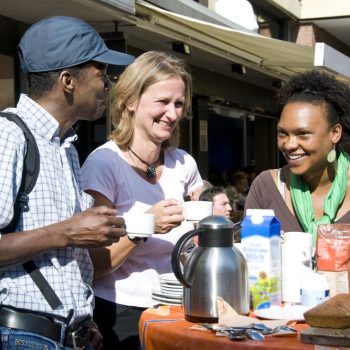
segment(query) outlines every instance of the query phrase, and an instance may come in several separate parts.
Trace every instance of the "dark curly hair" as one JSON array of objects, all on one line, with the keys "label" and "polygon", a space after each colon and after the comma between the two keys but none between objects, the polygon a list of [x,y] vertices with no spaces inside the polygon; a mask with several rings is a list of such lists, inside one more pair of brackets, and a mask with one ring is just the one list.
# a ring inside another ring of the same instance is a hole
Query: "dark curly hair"
[{"label": "dark curly hair", "polygon": [[316,105],[324,104],[328,112],[328,120],[331,127],[338,123],[342,125],[343,131],[341,141],[341,145],[349,151],[350,147],[350,88],[348,84],[336,79],[333,75],[316,70],[313,70],[293,75],[282,87],[277,95],[278,104],[281,112],[283,108],[287,103],[296,102],[305,102]]}]

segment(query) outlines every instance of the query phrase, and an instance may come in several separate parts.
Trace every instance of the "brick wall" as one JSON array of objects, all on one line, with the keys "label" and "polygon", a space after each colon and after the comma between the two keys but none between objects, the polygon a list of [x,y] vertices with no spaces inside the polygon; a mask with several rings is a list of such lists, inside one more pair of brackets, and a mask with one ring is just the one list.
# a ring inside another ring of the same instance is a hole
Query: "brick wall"
[{"label": "brick wall", "polygon": [[350,55],[350,48],[346,45],[324,30],[316,25],[312,23],[301,23],[295,26],[293,30],[295,38],[295,42],[303,45],[314,46],[316,42],[323,42],[337,50],[348,56]]}]

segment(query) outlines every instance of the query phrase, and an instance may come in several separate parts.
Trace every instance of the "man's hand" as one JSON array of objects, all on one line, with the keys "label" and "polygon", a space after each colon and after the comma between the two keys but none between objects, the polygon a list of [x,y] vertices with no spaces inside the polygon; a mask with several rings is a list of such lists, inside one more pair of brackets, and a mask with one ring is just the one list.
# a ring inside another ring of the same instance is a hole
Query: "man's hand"
[{"label": "man's hand", "polygon": [[124,219],[116,216],[117,211],[106,206],[95,207],[74,215],[70,218],[41,228],[25,231],[25,234],[19,232],[9,233],[3,236],[0,242],[0,267],[9,266],[25,262],[49,250],[54,249],[64,248],[68,246],[86,248],[90,248],[108,246],[119,241],[119,238],[126,235]]},{"label": "man's hand", "polygon": [[119,241],[119,238],[126,235],[124,218],[116,216],[118,211],[104,206],[99,207],[94,207],[73,216],[62,223],[62,225],[66,227],[65,232],[67,239],[67,246],[71,246],[85,248],[89,248],[107,246]]}]

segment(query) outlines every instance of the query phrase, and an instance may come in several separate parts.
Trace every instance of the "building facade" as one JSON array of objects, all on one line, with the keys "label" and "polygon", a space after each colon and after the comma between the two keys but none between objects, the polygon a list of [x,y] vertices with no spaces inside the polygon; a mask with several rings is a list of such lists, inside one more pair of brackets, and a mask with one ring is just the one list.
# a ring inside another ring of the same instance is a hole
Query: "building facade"
[{"label": "building facade", "polygon": [[[278,116],[273,98],[279,86],[293,73],[313,67],[316,42],[323,41],[347,57],[350,52],[350,46],[315,24],[311,18],[304,18],[298,5],[304,1],[295,0],[295,7],[285,7],[286,1],[258,0],[247,2],[251,5],[250,22],[254,15],[259,28],[245,26],[245,22],[235,23],[233,17],[227,17],[215,12],[216,1],[224,0],[83,0],[65,1],[43,0],[13,0],[0,2],[0,31],[1,35],[0,60],[1,108],[15,104],[20,91],[26,91],[25,80],[19,68],[15,53],[20,37],[29,25],[45,17],[55,15],[68,15],[82,18],[95,27],[104,37],[108,46],[136,55],[149,50],[160,50],[170,52],[187,60],[194,82],[193,117],[182,122],[181,146],[191,153],[196,159],[203,177],[208,178],[215,174],[237,170],[253,163],[261,170],[280,166],[275,133]],[[105,141],[111,127],[107,111],[105,117],[92,124],[81,123],[76,126],[79,137],[77,147],[82,160],[95,148]],[[231,10],[243,13],[243,2],[229,1],[238,5]],[[110,71],[111,80],[121,72]]]}]

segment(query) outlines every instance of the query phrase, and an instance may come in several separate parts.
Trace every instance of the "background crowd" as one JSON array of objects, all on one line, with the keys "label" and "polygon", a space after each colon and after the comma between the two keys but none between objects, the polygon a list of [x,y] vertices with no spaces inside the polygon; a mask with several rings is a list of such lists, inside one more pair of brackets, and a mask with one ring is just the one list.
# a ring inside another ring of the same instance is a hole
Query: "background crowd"
[{"label": "background crowd", "polygon": [[[230,217],[235,223],[241,221],[245,205],[246,198],[252,183],[255,178],[260,172],[255,165],[251,164],[242,169],[234,170],[228,170],[218,171],[214,169],[209,171],[207,183],[204,188],[197,190],[197,193],[206,189],[209,185],[222,188],[222,189],[227,197],[231,207],[230,212]],[[190,199],[198,199],[198,196]]]}]

